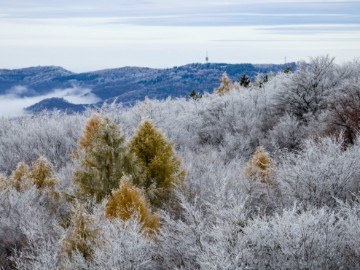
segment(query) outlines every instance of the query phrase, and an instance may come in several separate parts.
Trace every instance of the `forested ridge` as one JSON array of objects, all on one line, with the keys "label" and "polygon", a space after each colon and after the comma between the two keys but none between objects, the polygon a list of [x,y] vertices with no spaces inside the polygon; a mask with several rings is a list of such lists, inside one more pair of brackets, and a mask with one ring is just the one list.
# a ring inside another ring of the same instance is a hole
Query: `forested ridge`
[{"label": "forested ridge", "polygon": [[259,77],[253,83],[245,77],[234,83],[225,73],[213,93],[200,94],[195,91],[187,98],[159,100],[146,99],[129,108],[116,103],[70,115],[59,111],[13,117],[0,117],[0,247],[0,267],[7,269],[360,269],[360,140],[358,134],[360,126],[360,63],[356,60],[337,65],[330,56],[321,56],[298,64],[297,69]]}]

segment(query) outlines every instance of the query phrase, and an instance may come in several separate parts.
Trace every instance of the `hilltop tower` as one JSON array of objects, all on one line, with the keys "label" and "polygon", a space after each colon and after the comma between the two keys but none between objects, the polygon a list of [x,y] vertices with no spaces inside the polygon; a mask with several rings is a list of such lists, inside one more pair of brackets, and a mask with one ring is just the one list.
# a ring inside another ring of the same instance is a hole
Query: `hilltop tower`
[{"label": "hilltop tower", "polygon": [[206,51],[206,55],[205,60],[207,64],[209,62],[208,51]]}]

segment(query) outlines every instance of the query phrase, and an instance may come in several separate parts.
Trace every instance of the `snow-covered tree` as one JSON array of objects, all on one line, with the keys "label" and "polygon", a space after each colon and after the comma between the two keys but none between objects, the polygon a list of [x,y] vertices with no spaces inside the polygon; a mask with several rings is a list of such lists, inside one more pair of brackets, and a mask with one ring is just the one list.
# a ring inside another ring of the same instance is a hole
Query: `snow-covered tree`
[{"label": "snow-covered tree", "polygon": [[71,259],[74,253],[78,252],[87,260],[91,260],[93,250],[96,245],[96,237],[99,232],[99,230],[95,225],[94,217],[86,211],[85,207],[81,203],[76,202],[72,210],[71,219],[71,224],[67,230],[66,234],[61,244],[60,259],[65,261],[67,257]]},{"label": "snow-covered tree", "polygon": [[78,194],[82,197],[95,197],[98,202],[111,193],[111,190],[116,189],[119,185],[120,178],[125,174],[131,174],[134,170],[131,157],[125,145],[125,137],[121,134],[116,125],[111,122],[109,118],[102,118],[97,115],[93,115],[90,119],[85,129],[83,137],[80,139],[78,148],[74,155],[76,159],[80,160],[80,165],[74,174],[73,179],[78,188]]},{"label": "snow-covered tree", "polygon": [[293,73],[288,73],[280,85],[278,86],[277,93],[274,98],[274,104],[276,112],[281,115],[287,113],[295,116],[300,120],[305,122],[312,118],[317,119],[322,112],[328,107],[328,100],[333,91],[349,74],[334,64],[334,59],[328,56],[312,58],[309,64],[304,62],[300,63],[297,70]]}]

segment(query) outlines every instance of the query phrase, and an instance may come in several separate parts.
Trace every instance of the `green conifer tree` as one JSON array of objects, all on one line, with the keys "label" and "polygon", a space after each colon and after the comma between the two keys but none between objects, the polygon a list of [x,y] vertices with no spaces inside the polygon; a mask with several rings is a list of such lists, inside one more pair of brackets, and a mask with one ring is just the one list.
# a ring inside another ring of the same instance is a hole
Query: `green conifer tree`
[{"label": "green conifer tree", "polygon": [[199,93],[194,90],[192,90],[190,94],[189,95],[189,96],[191,99],[198,100],[202,98],[202,94]]},{"label": "green conifer tree", "polygon": [[143,187],[152,205],[156,207],[161,207],[165,202],[169,201],[174,185],[183,185],[186,172],[181,169],[181,161],[175,154],[172,145],[159,130],[155,128],[151,121],[147,120],[140,124],[136,132],[129,145],[131,152],[135,154],[139,165],[142,177],[135,177],[134,182],[138,187]]},{"label": "green conifer tree", "polygon": [[246,88],[249,87],[249,86],[251,82],[249,78],[245,73],[240,79],[239,83],[241,87],[242,86]]},{"label": "green conifer tree", "polygon": [[89,121],[85,129],[84,136],[80,139],[79,146],[74,156],[76,159],[80,160],[80,166],[74,174],[73,179],[78,188],[78,195],[83,198],[90,197],[95,197],[97,202],[100,202],[105,196],[110,194],[112,189],[118,188],[121,177],[125,174],[134,174],[135,170],[133,166],[133,161],[124,143],[126,138],[119,132],[118,127],[107,118],[102,118],[95,114]]}]

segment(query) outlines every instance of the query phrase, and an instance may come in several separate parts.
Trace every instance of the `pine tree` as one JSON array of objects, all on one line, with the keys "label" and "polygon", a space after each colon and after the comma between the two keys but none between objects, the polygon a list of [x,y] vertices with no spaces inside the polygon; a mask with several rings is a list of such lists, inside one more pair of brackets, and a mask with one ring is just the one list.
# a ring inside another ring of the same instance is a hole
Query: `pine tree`
[{"label": "pine tree", "polygon": [[239,86],[247,87],[245,88],[249,87],[251,81],[250,81],[249,77],[245,74],[240,78],[239,84],[241,85]]},{"label": "pine tree", "polygon": [[186,172],[181,169],[181,163],[180,158],[176,157],[171,143],[167,140],[163,134],[155,128],[153,124],[148,120],[147,120],[140,124],[136,132],[129,145],[131,152],[135,154],[143,177],[134,178],[134,183],[138,186],[144,188],[147,195],[152,205],[156,207],[161,207],[165,202],[169,201],[174,185],[183,185]]},{"label": "pine tree", "polygon": [[136,187],[132,184],[128,178],[122,177],[119,189],[113,191],[106,205],[106,216],[112,218],[119,218],[125,221],[135,216],[138,218],[142,225],[142,232],[151,235],[159,231],[159,216],[155,214],[156,215],[152,215],[150,207],[143,196],[140,189]]},{"label": "pine tree", "polygon": [[84,136],[80,139],[78,149],[75,153],[74,157],[80,160],[80,167],[74,174],[73,180],[78,188],[78,195],[83,198],[90,197],[95,197],[97,202],[100,202],[105,196],[110,194],[112,189],[116,189],[119,185],[119,181],[124,174],[134,174],[135,170],[131,156],[124,145],[125,137],[119,131],[116,125],[112,123],[108,118],[101,118],[95,114],[89,121],[85,129]]},{"label": "pine tree", "polygon": [[273,173],[274,163],[271,159],[269,155],[266,151],[262,146],[259,146],[256,150],[253,156],[249,162],[248,162],[246,167],[246,171],[249,176],[255,180],[259,179],[261,182],[271,184],[273,181]]},{"label": "pine tree", "polygon": [[215,89],[215,91],[214,92],[220,95],[230,92],[234,87],[227,75],[225,72],[222,76],[221,81],[221,83],[219,87]]},{"label": "pine tree", "polygon": [[292,73],[292,71],[291,67],[287,66],[287,68],[286,66],[283,72],[287,74],[290,73]]},{"label": "pine tree", "polygon": [[192,90],[189,96],[191,99],[198,100],[202,98],[202,94],[199,93],[194,90]]}]

